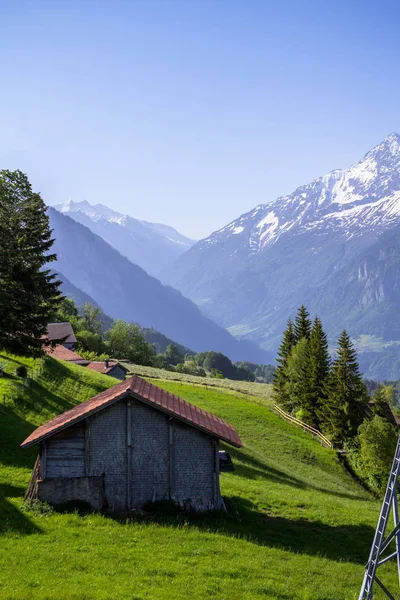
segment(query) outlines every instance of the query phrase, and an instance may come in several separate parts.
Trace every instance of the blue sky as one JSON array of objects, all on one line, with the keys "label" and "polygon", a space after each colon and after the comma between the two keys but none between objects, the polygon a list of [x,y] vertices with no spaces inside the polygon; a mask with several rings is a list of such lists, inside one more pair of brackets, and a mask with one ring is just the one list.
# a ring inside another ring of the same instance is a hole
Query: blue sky
[{"label": "blue sky", "polygon": [[400,132],[400,43],[399,39],[400,3],[389,1],[345,1],[193,0],[178,1],[162,0],[67,0],[0,0],[0,50],[1,72],[0,115],[1,134],[0,168],[22,169],[49,205],[69,200],[99,202],[136,217],[171,224],[187,235],[200,239],[260,203],[267,202],[328,171],[349,166],[392,131]]}]

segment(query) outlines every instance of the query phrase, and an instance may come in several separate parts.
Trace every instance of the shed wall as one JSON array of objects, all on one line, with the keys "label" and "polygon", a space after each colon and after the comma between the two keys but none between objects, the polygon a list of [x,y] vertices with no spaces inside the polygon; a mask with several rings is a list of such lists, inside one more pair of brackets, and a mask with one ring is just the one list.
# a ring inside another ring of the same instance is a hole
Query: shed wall
[{"label": "shed wall", "polygon": [[219,487],[215,461],[216,449],[213,438],[178,421],[173,422],[173,498],[178,501],[190,500],[194,507],[207,509],[215,506],[215,503],[219,504]]},{"label": "shed wall", "polygon": [[90,418],[88,426],[88,476],[99,476],[104,475],[105,497],[109,511],[118,511],[127,509],[127,453],[126,400],[121,400]]},{"label": "shed wall", "polygon": [[139,507],[149,501],[169,499],[168,431],[168,416],[138,401],[133,400],[131,414],[132,423],[131,427],[132,443],[131,449],[132,455],[131,461],[132,475],[131,483],[132,497],[132,507]]},{"label": "shed wall", "polygon": [[109,371],[108,375],[118,379],[121,380],[125,380],[126,376],[124,369],[123,369],[118,365],[117,365],[114,367]]}]

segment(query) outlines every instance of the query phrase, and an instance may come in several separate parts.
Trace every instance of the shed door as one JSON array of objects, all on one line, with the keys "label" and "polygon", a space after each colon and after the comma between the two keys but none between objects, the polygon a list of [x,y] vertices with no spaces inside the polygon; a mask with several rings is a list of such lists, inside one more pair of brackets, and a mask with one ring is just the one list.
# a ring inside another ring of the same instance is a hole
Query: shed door
[{"label": "shed door", "polygon": [[47,442],[46,455],[46,478],[71,477],[85,477],[85,430],[84,423],[80,423],[49,438]]}]

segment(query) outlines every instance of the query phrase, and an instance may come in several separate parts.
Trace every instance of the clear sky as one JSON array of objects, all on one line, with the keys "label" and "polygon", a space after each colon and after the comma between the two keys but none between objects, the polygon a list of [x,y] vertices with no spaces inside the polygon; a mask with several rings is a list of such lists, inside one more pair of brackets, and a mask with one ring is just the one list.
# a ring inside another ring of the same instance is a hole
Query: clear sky
[{"label": "clear sky", "polygon": [[349,166],[392,131],[400,132],[400,1],[312,0],[158,0],[0,0],[0,168],[22,169],[49,205],[71,200],[103,203],[131,216],[172,225],[185,234],[200,239],[260,203],[267,202],[328,171]]}]

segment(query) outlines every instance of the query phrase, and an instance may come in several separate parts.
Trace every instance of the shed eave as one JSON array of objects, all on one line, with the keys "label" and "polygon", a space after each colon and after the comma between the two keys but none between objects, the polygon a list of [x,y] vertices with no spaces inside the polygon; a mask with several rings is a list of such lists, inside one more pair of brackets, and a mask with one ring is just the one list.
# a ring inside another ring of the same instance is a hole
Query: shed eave
[{"label": "shed eave", "polygon": [[[112,405],[127,396],[132,395],[130,391],[123,393],[109,401],[108,403],[95,408],[88,412],[73,419],[67,423],[59,426],[59,427],[34,439],[34,440],[27,442],[25,441],[19,446],[24,449],[39,443],[72,426],[81,421],[85,420],[91,416]],[[30,436],[26,439],[28,440]]]}]

